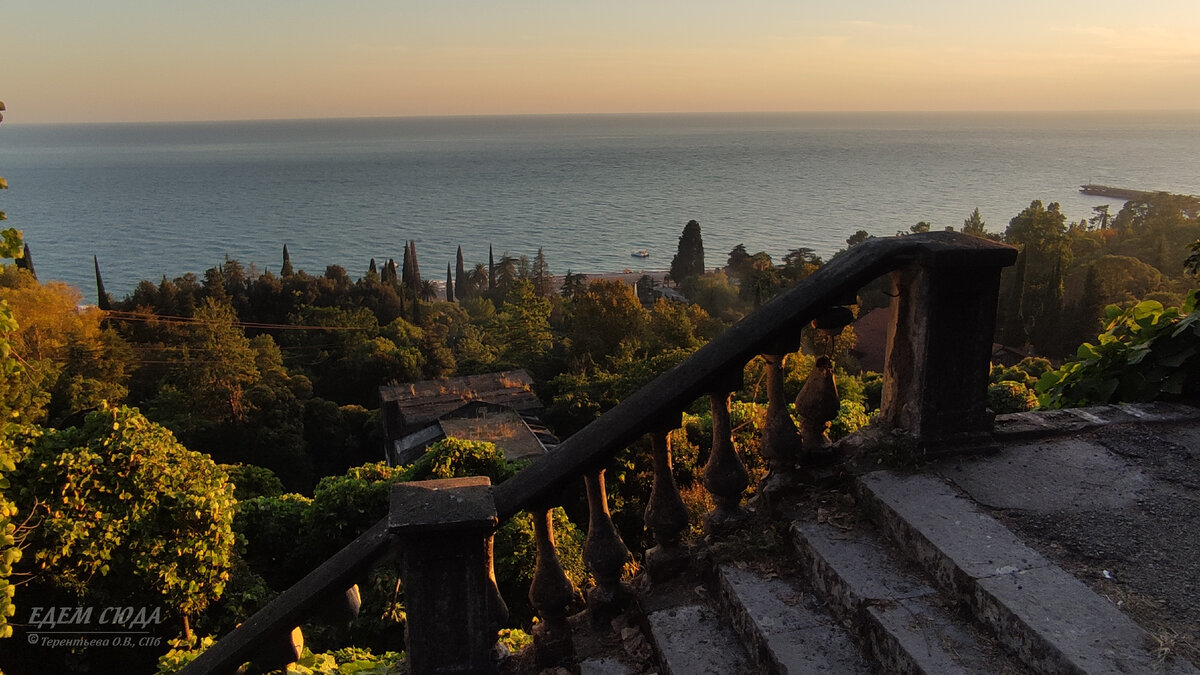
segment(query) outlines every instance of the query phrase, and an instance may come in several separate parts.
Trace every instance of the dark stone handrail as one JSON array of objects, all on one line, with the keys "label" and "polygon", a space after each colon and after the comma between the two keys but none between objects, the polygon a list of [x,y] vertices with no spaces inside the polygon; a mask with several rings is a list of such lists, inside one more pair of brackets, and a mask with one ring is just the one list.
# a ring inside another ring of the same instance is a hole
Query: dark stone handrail
[{"label": "dark stone handrail", "polygon": [[[959,372],[929,365],[936,351],[959,339],[953,331],[929,331],[913,322],[969,322],[959,330],[972,344],[944,360],[950,362],[982,359],[984,389],[1000,268],[1013,264],[1015,248],[960,233],[942,232],[869,240],[838,256],[797,286],[782,293],[563,442],[558,448],[491,490],[500,524],[521,510],[545,510],[569,482],[601,469],[612,456],[646,433],[661,432],[678,421],[678,413],[702,395],[727,392],[729,382],[739,381],[744,365],[759,354],[792,352],[799,346],[800,329],[879,276],[907,268],[909,275],[893,276],[902,296],[901,309],[894,309],[893,332],[904,331],[902,356],[897,359],[916,362],[894,367],[890,356],[887,376],[908,382],[885,392],[884,408],[894,407],[892,418],[920,426],[922,418],[903,409],[907,399],[919,399],[913,407],[937,406],[940,400],[926,400],[927,382],[948,381],[949,397],[977,384],[978,377],[958,382]],[[344,591],[367,566],[386,553],[395,540],[384,518],[213,646],[182,671],[186,674],[231,673],[315,612],[324,600]],[[983,305],[959,315],[956,301]],[[983,391],[972,393],[968,398],[983,400]]]}]

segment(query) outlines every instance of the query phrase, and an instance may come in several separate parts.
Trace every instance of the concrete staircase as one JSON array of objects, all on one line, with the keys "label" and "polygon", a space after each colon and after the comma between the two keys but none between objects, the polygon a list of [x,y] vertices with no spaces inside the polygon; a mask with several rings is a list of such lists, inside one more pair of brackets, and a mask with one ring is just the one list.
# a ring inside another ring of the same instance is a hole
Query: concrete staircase
[{"label": "concrete staircase", "polygon": [[880,471],[860,477],[856,484],[857,512],[868,517],[839,527],[825,522],[793,522],[789,533],[796,563],[788,573],[740,563],[714,563],[704,585],[672,598],[652,600],[657,590],[644,597],[641,626],[655,654],[649,663],[621,666],[610,658],[601,671],[585,660],[582,673],[659,672],[689,675],[696,673],[981,673],[1200,674],[1184,659],[1156,660],[1145,632],[1114,605],[1019,540],[1013,533],[942,479],[928,474],[904,475]]}]

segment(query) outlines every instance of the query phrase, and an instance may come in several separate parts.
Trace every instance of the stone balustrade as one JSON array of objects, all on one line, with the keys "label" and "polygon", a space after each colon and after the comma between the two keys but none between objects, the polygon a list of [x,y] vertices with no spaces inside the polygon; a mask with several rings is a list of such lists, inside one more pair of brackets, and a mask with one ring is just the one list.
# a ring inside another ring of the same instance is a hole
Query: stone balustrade
[{"label": "stone balustrade", "polygon": [[604,487],[604,466],[615,454],[643,435],[650,437],[656,476],[644,520],[655,545],[645,552],[645,566],[653,582],[669,578],[687,567],[690,557],[682,538],[689,518],[673,477],[669,431],[679,425],[681,412],[702,395],[709,397],[713,420],[713,445],[702,478],[717,507],[705,517],[705,530],[719,537],[744,519],[742,496],[749,483],[745,466],[732,445],[729,394],[740,387],[742,367],[759,354],[765,360],[768,406],[761,450],[771,469],[759,492],[767,509],[793,486],[799,466],[815,457],[829,460],[825,425],[837,408],[831,370],[819,363],[796,402],[806,421],[800,431],[792,423],[784,396],[782,358],[797,348],[801,328],[818,318],[826,322],[859,288],[890,272],[894,289],[881,414],[882,423],[910,433],[916,448],[987,438],[992,422],[985,405],[1000,272],[1015,260],[1015,248],[954,232],[869,240],[839,256],[792,289],[775,298],[504,483],[493,487],[482,478],[395,485],[390,515],[192,663],[184,673],[225,673],[268,649],[276,649],[275,660],[289,658],[299,637],[291,630],[306,616],[345,596],[352,575],[383,554],[389,542],[399,545],[408,611],[407,652],[414,673],[491,672],[496,630],[505,615],[491,568],[491,536],[497,526],[523,509],[534,515],[537,561],[529,598],[541,617],[534,634],[538,665],[554,665],[573,654],[567,608],[575,593],[556,556],[550,512],[565,489],[582,479],[588,496],[589,530],[583,556],[597,583],[588,595],[589,611],[599,626],[621,610],[629,594],[619,577],[629,554],[610,519]]}]

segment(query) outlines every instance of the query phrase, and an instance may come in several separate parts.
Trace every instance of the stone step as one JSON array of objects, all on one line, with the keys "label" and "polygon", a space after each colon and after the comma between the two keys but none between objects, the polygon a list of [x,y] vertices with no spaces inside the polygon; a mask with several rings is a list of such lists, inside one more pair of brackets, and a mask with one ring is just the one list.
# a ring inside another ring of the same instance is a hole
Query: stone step
[{"label": "stone step", "polygon": [[721,619],[715,609],[703,604],[688,604],[656,610],[646,615],[649,637],[656,652],[663,672],[674,675],[741,675],[755,672],[746,654],[729,624]]},{"label": "stone step", "polygon": [[1184,660],[1174,659],[1160,664],[1149,650],[1147,634],[1106,599],[1020,541],[1012,532],[938,477],[929,475],[901,475],[881,470],[858,478],[860,504],[866,507],[882,531],[923,567],[940,587],[967,601],[975,616],[1028,665],[1041,673],[1119,674],[1160,672],[1196,674],[1200,671]]},{"label": "stone step", "polygon": [[822,523],[798,522],[792,524],[793,543],[802,566],[810,573],[813,588],[843,622],[856,628],[859,643],[883,672],[940,675],[944,673],[1014,673],[1026,670],[955,615],[953,602],[944,597],[891,551],[868,526],[846,531]]},{"label": "stone step", "polygon": [[804,591],[796,581],[731,565],[719,565],[716,572],[721,601],[735,629],[748,647],[759,672],[795,675],[809,673],[817,674],[834,673],[853,675],[872,672],[861,653],[849,638],[845,630],[817,607],[812,594]]}]

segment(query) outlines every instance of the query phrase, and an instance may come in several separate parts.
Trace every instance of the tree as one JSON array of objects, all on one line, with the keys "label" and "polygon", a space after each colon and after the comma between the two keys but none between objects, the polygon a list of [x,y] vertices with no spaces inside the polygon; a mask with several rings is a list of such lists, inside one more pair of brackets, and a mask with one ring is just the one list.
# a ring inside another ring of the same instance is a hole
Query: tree
[{"label": "tree", "polygon": [[987,234],[986,229],[986,225],[977,206],[970,215],[963,222],[962,232],[968,234],[984,238]]},{"label": "tree", "polygon": [[283,259],[280,276],[285,278],[290,277],[294,274],[294,271],[286,243],[283,248]]},{"label": "tree", "polygon": [[502,255],[499,263],[495,268],[493,287],[502,297],[507,294],[516,280],[520,277],[518,273],[517,260],[506,253]]},{"label": "tree", "polygon": [[454,302],[455,300],[454,285],[451,272],[450,264],[448,262],[447,267],[445,286],[446,302]]},{"label": "tree", "polygon": [[147,406],[154,418],[169,427],[191,444],[207,445],[202,442],[211,430],[223,423],[242,421],[249,412],[245,393],[260,377],[255,360],[255,353],[241,328],[236,325],[237,318],[231,305],[207,298],[196,311],[194,323],[183,324],[176,329],[177,365],[162,381],[157,394]]},{"label": "tree", "polygon": [[418,290],[420,299],[427,302],[432,302],[436,300],[438,296],[438,289],[435,281],[431,279],[425,279],[420,282]]},{"label": "tree", "polygon": [[808,277],[823,265],[822,259],[810,248],[793,248],[783,257],[782,279],[789,284],[794,284]]},{"label": "tree", "polygon": [[113,308],[110,296],[106,291],[102,279],[97,257],[93,255],[94,263],[95,275],[97,290],[97,307],[103,311],[109,311]]},{"label": "tree", "polygon": [[[1006,274],[1011,278],[1020,277],[1018,281],[1011,282],[1002,302],[1010,318],[1019,317],[1028,340],[1040,354],[1056,354],[1061,348],[1058,329],[1063,308],[1063,271],[1073,262],[1066,219],[1056,202],[1044,208],[1041,201],[1035,199],[1029,206],[1011,220],[1005,234],[1006,241],[1019,247],[1021,251],[1016,267],[1020,271]],[[1006,330],[1008,339],[1013,339],[1011,323]]]},{"label": "tree", "polygon": [[740,243],[731,250],[726,263],[726,274],[736,279],[742,279],[745,274],[752,268],[751,257],[743,244]]},{"label": "tree", "polygon": [[477,263],[468,276],[468,295],[473,297],[481,294],[490,289],[492,285],[488,270],[482,263]]},{"label": "tree", "polygon": [[919,233],[926,233],[930,231],[931,226],[929,222],[925,221],[921,221],[914,225],[910,229],[910,233],[916,234]]},{"label": "tree", "polygon": [[183,622],[185,634],[189,631],[188,619],[222,595],[237,540],[231,528],[235,503],[232,485],[209,457],[182,447],[170,432],[129,407],[104,407],[88,415],[81,427],[35,433],[29,455],[13,477],[21,507],[42,517],[27,539],[29,558],[23,569],[32,574],[35,583],[71,593],[84,602],[102,606],[154,606],[166,603]]},{"label": "tree", "polygon": [[618,280],[599,280],[591,283],[586,293],[575,301],[574,328],[572,332],[572,349],[577,357],[588,357],[595,363],[607,364],[620,352],[622,345],[635,349],[639,344],[648,319],[648,314],[641,304],[631,286]]},{"label": "tree", "polygon": [[[15,564],[21,560],[23,553],[24,533],[18,525],[19,508],[10,498],[8,489],[0,490],[0,639],[12,636],[12,628],[7,619],[15,613],[15,586],[9,581]],[[9,475],[14,471],[22,453],[15,439],[17,429],[9,409],[0,409],[2,420],[0,424],[0,489],[9,487]],[[23,368],[12,354],[9,336],[19,327],[5,301],[0,300],[0,380],[7,383],[20,378]],[[20,255],[20,232],[10,228],[0,233],[0,258],[12,259]],[[4,111],[4,105],[0,101],[0,111]],[[0,188],[6,186],[0,178]]]},{"label": "tree", "polygon": [[554,293],[553,281],[547,261],[542,247],[539,247],[532,265],[531,281],[533,282],[534,292],[540,297],[548,297]]},{"label": "tree", "polygon": [[677,252],[671,262],[670,271],[671,279],[677,284],[681,283],[689,277],[703,275],[705,270],[704,253],[700,224],[695,220],[690,220],[686,225],[679,239]]},{"label": "tree", "polygon": [[409,240],[408,245],[409,253],[409,257],[411,264],[410,276],[408,280],[409,286],[415,293],[420,289],[422,280],[421,274],[420,274],[416,248],[414,240]]},{"label": "tree", "polygon": [[491,244],[489,244],[488,265],[487,269],[488,271],[488,276],[487,289],[490,293],[495,287],[496,283],[496,274],[494,254]]},{"label": "tree", "polygon": [[575,301],[587,292],[588,286],[587,276],[583,274],[574,274],[568,269],[560,288],[560,293],[562,297],[570,301]]},{"label": "tree", "polygon": [[847,247],[851,248],[873,237],[866,230],[859,230],[846,239]]},{"label": "tree", "polygon": [[500,360],[524,368],[532,368],[541,362],[553,343],[553,337],[549,326],[550,302],[536,294],[532,282],[527,279],[517,279],[513,284],[506,295],[494,322],[493,331],[501,349]]},{"label": "tree", "polygon": [[458,246],[456,256],[456,263],[454,285],[454,294],[457,300],[465,300],[468,296],[468,286],[469,282],[465,270],[464,258],[461,246]]}]

